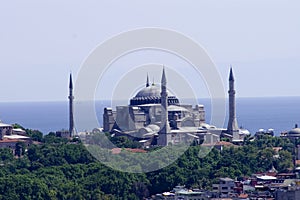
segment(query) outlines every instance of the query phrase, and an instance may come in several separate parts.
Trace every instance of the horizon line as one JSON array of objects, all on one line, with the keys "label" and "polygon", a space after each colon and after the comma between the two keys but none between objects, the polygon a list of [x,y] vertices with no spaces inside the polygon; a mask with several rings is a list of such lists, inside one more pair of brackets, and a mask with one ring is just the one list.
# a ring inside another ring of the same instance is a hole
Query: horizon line
[{"label": "horizon line", "polygon": [[[67,97],[65,100],[60,99],[54,100],[24,100],[20,101],[16,100],[8,101],[1,101],[0,99],[0,103],[39,103],[62,102],[68,102],[68,101]],[[297,95],[293,96],[248,96],[236,97],[236,99],[246,99],[255,98],[295,98],[300,97],[300,95],[296,96]],[[92,100],[87,100],[90,101],[111,101],[111,99],[94,99]],[[200,97],[196,99],[212,99],[209,97]],[[119,99],[115,101],[128,101],[128,99]],[[180,98],[183,99],[195,99],[193,98]],[[229,99],[228,98],[227,95],[224,99]],[[76,95],[74,101],[75,103],[76,101]],[[222,99],[224,98],[214,98],[217,99]]]}]

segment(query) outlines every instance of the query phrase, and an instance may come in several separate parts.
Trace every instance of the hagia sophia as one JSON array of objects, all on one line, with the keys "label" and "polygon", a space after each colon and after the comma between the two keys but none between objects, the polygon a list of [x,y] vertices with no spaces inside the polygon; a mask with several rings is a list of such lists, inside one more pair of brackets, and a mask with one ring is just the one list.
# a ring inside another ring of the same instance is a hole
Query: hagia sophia
[{"label": "hagia sophia", "polygon": [[242,141],[245,136],[250,133],[240,129],[238,126],[235,114],[235,96],[233,72],[230,68],[229,81],[229,117],[227,129],[220,128],[207,124],[205,120],[205,110],[203,105],[197,105],[183,104],[178,98],[168,91],[167,86],[166,70],[163,68],[160,86],[155,84],[149,84],[148,74],[146,80],[145,87],[136,93],[136,95],[129,100],[129,105],[118,105],[115,110],[108,107],[104,108],[103,119],[103,131],[118,136],[125,136],[137,140],[145,146],[156,145],[165,146],[171,144],[194,141],[199,143],[204,140],[211,143],[219,141],[220,137],[227,137],[234,141]]}]

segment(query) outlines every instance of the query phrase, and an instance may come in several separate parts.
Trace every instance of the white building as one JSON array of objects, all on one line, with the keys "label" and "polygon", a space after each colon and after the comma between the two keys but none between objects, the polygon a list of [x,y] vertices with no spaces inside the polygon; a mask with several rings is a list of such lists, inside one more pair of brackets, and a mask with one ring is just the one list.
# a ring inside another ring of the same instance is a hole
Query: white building
[{"label": "white building", "polygon": [[161,194],[157,194],[155,198],[156,200],[160,199],[167,200],[209,200],[211,197],[211,195],[206,192],[205,192],[198,190],[189,190],[184,187],[186,186],[177,186],[170,192],[165,192]]}]

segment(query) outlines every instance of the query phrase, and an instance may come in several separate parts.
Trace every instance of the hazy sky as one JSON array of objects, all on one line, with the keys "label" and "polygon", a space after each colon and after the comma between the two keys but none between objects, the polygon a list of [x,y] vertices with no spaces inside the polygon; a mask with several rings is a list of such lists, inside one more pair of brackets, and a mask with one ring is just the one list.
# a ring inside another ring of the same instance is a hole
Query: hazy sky
[{"label": "hazy sky", "polygon": [[228,70],[231,63],[234,69],[238,97],[275,96],[300,96],[300,85],[298,81],[300,73],[300,1],[296,0],[183,0],[154,0],[148,1],[134,0],[80,1],[62,0],[41,1],[27,0],[25,1],[3,1],[0,7],[0,63],[1,75],[0,82],[1,88],[0,101],[44,101],[67,100],[68,85],[68,76],[71,70],[75,81],[82,63],[92,50],[98,45],[114,35],[128,30],[145,27],[157,27],[171,29],[182,33],[192,38],[204,47],[216,65],[227,89]]}]

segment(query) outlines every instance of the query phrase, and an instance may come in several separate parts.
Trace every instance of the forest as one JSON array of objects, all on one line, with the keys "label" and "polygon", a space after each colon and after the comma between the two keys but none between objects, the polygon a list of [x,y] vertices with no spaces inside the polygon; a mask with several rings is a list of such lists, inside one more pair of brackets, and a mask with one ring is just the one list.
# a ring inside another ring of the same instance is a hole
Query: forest
[{"label": "forest", "polygon": [[[242,146],[225,148],[221,151],[214,149],[208,153],[208,155],[202,158],[197,155],[202,146],[196,145],[192,145],[174,162],[170,165],[156,171],[145,173],[130,173],[117,171],[110,168],[103,164],[93,157],[82,143],[77,138],[71,141],[61,138],[56,137],[54,133],[50,133],[44,136],[40,131],[26,129],[26,132],[35,140],[41,143],[37,145],[31,145],[25,152],[23,144],[19,144],[14,156],[10,149],[0,149],[0,199],[79,199],[143,199],[154,194],[172,190],[177,185],[184,185],[189,188],[211,189],[212,184],[216,182],[219,177],[229,177],[239,179],[257,172],[264,172],[270,170],[273,166],[280,172],[285,172],[289,170],[293,167],[294,146],[297,145],[289,140],[277,137],[266,136],[252,141],[247,138]],[[137,145],[124,138],[119,138],[113,142],[122,148]],[[283,147],[279,152],[274,151],[272,147]],[[164,161],[156,160],[158,163]]]}]

